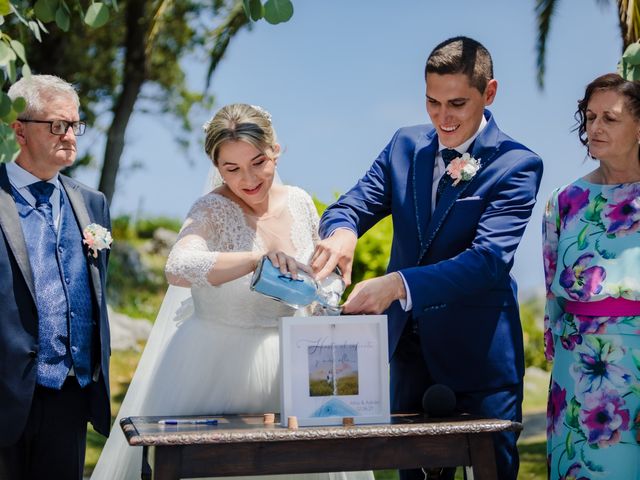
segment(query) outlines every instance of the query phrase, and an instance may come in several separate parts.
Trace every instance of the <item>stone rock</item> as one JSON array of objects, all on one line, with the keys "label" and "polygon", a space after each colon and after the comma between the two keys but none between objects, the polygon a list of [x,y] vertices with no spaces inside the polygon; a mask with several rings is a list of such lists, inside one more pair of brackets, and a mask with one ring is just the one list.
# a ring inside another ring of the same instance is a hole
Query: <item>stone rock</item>
[{"label": "stone rock", "polygon": [[550,373],[538,367],[531,366],[525,369],[524,385],[526,389],[528,385],[531,385],[531,388],[536,385],[543,384],[548,385],[549,381]]},{"label": "stone rock", "polygon": [[168,256],[170,250],[177,240],[178,233],[162,227],[159,227],[154,231],[152,239],[145,244],[145,249],[148,253],[157,254],[165,256]]},{"label": "stone rock", "polygon": [[148,278],[149,273],[148,269],[144,264],[140,252],[133,246],[127,242],[114,242],[111,251],[111,255],[117,257],[120,261],[119,263],[125,274],[133,276],[137,281],[141,282]]},{"label": "stone rock", "polygon": [[124,314],[115,312],[108,306],[108,310],[111,338],[111,346],[112,350],[126,350],[130,349],[139,350],[138,342],[147,339],[151,331],[152,323],[145,319],[134,319]]}]

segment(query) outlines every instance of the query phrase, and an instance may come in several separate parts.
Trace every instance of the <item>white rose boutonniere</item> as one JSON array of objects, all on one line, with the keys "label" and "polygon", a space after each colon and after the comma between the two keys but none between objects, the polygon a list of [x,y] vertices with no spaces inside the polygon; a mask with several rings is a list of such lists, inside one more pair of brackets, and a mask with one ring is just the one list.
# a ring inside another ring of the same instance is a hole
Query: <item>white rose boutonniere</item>
[{"label": "white rose boutonniere", "polygon": [[98,255],[99,250],[109,249],[113,241],[111,234],[107,229],[100,225],[95,223],[87,225],[83,231],[83,243],[87,246],[90,253],[95,259]]},{"label": "white rose boutonniere", "polygon": [[481,165],[480,160],[473,157],[468,153],[464,153],[463,155],[452,160],[446,168],[446,173],[454,180],[452,185],[455,186],[461,181],[469,181],[475,176]]}]

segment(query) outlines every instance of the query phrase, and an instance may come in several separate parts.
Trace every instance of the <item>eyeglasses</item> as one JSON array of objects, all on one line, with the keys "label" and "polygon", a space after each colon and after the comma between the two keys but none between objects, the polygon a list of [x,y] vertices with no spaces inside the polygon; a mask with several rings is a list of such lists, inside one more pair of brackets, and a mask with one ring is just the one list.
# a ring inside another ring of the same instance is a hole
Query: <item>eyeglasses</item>
[{"label": "eyeglasses", "polygon": [[71,126],[73,133],[77,136],[82,136],[85,132],[86,126],[85,122],[81,121],[76,121],[72,122],[64,120],[56,120],[46,121],[42,120],[22,119],[18,119],[19,121],[27,123],[35,123],[50,124],[50,132],[55,135],[64,135],[68,130]]}]

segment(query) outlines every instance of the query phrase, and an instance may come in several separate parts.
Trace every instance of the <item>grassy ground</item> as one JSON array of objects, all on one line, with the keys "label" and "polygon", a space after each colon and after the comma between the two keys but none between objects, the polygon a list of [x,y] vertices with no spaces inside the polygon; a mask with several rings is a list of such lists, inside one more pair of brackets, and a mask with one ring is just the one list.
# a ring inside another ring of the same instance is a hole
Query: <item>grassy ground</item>
[{"label": "grassy ground", "polygon": [[[546,471],[546,449],[545,440],[540,441],[524,443],[519,444],[520,462],[520,469],[518,477],[519,480],[543,480],[547,478]],[[380,471],[374,471],[375,480],[398,480],[399,476],[397,470],[382,470]],[[463,473],[461,468],[457,468],[455,480],[463,480]]]},{"label": "grassy ground", "polygon": [[[117,414],[141,354],[141,351],[127,350],[129,351],[113,351],[110,366],[111,405],[112,421]],[[84,474],[88,476],[93,470],[106,440],[106,438],[98,434],[90,427],[88,433]],[[120,428],[117,424],[112,428]]]},{"label": "grassy ground", "polygon": [[[547,478],[546,473],[546,451],[545,440],[523,443],[519,444],[520,461],[521,461],[518,480],[542,480]],[[398,480],[399,476],[396,470],[383,470],[374,472],[375,480]],[[461,468],[457,468],[455,480],[463,480],[463,473]]]},{"label": "grassy ground", "polygon": [[[518,449],[520,454],[520,465],[519,480],[541,480],[547,478],[546,471],[546,438],[545,431],[543,430],[538,434],[521,440],[518,445]],[[532,371],[525,374],[525,385],[523,409],[524,415],[528,415],[545,412],[549,379],[548,374],[540,371]]]}]

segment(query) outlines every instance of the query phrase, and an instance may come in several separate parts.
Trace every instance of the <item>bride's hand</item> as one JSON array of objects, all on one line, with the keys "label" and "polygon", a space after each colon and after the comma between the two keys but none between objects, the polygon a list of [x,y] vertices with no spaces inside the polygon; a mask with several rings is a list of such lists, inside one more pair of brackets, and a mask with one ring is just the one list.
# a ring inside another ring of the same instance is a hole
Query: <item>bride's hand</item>
[{"label": "bride's hand", "polygon": [[281,251],[275,251],[266,253],[267,256],[275,267],[280,269],[280,272],[285,275],[290,273],[293,279],[298,279],[298,271],[303,271],[311,275],[312,273],[309,267],[299,262],[294,258]]}]

